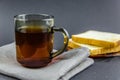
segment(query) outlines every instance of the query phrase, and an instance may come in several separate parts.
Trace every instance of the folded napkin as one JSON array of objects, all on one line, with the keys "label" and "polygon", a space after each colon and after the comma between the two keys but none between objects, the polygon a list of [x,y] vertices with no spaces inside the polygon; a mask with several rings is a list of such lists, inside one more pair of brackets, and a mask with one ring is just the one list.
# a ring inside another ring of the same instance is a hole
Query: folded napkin
[{"label": "folded napkin", "polygon": [[94,63],[93,59],[89,58],[88,59],[89,54],[89,50],[86,48],[79,48],[75,49],[65,52],[58,56],[53,59],[51,63],[47,66],[42,68],[37,68],[33,69],[29,68],[26,68],[20,65],[16,60],[15,43],[13,43],[0,47],[0,73],[4,73],[3,74],[18,78],[18,79],[27,80],[69,80],[71,77],[85,69],[89,66],[93,64]]}]

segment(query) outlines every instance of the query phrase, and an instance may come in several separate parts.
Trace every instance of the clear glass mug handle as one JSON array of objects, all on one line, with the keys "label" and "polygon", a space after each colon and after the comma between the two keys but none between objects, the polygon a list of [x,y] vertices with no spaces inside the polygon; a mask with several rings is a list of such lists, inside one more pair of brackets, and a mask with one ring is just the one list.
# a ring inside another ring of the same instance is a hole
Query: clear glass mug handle
[{"label": "clear glass mug handle", "polygon": [[66,48],[68,44],[69,39],[69,35],[67,31],[65,30],[67,29],[61,28],[57,28],[53,27],[53,32],[61,32],[63,35],[64,39],[64,43],[63,47],[55,52],[52,53],[51,56],[53,58],[61,54]]}]

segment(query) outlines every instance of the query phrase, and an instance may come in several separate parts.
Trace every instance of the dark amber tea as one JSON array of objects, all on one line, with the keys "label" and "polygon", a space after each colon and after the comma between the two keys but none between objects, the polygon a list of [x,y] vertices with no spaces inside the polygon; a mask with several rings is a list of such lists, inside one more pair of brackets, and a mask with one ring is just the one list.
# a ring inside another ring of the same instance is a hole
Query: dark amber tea
[{"label": "dark amber tea", "polygon": [[[58,28],[54,27],[54,17],[50,15],[44,14],[23,14],[15,16],[15,35],[16,49],[17,61],[22,65],[26,67],[37,68],[42,67],[47,65],[51,62],[52,58],[56,57],[57,56],[63,52],[67,46],[69,38],[67,37],[69,36],[67,32],[64,28]],[[55,31],[61,32],[63,34],[64,38],[64,46],[62,48],[55,52],[54,53],[52,52],[53,48],[53,36]]]},{"label": "dark amber tea", "polygon": [[51,35],[54,35],[50,32],[43,32],[41,29],[37,28],[38,29],[34,28],[25,28],[15,31],[16,35],[16,41],[17,55],[17,59],[21,64],[25,66],[32,67],[44,66],[51,61],[50,56],[50,54],[53,48],[53,36]]}]

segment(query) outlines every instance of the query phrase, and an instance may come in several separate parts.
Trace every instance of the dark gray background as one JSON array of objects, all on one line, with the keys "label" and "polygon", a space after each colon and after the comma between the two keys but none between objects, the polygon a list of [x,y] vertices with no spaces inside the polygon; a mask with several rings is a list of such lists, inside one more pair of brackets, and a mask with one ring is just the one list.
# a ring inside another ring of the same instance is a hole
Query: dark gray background
[{"label": "dark gray background", "polygon": [[[93,29],[95,30],[106,31],[111,32],[120,33],[120,0],[0,0],[0,46],[14,41],[14,23],[13,19],[14,15],[32,13],[41,13],[50,14],[55,16],[55,25],[66,28],[70,35],[86,31],[87,30]],[[72,80],[120,80],[120,76],[119,78],[120,72],[120,58],[118,57],[114,57],[116,58],[97,59],[95,59],[95,64],[81,73],[71,79]],[[55,44],[56,48],[60,48],[62,44],[62,39],[61,35],[57,34],[55,41]],[[9,79],[4,76],[3,78],[1,74],[0,76],[0,80],[12,80],[14,79]]]},{"label": "dark gray background", "polygon": [[[55,16],[55,25],[59,27],[63,27],[67,29],[71,37],[71,34],[74,34],[86,31],[87,30],[91,29],[103,31],[108,31],[113,32],[120,33],[120,0],[0,0],[0,46],[11,42],[14,41],[14,22],[13,17],[16,15],[20,14],[35,13],[41,13],[50,14]],[[57,43],[62,43],[61,38],[57,37],[57,39],[55,39],[55,44],[58,49],[60,46],[61,45]]]}]

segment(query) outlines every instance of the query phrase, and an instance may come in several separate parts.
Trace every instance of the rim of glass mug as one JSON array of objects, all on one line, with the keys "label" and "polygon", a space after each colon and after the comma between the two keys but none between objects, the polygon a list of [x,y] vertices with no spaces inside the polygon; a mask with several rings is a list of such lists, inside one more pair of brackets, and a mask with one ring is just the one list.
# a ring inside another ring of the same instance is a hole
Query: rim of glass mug
[{"label": "rim of glass mug", "polygon": [[22,21],[25,20],[23,21],[32,20],[49,20],[54,19],[54,16],[53,15],[43,14],[18,14],[20,15],[15,15],[14,18],[14,20],[18,20]]}]

